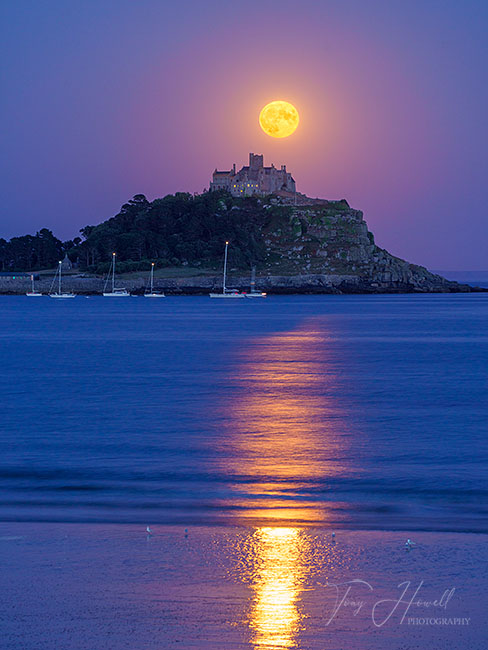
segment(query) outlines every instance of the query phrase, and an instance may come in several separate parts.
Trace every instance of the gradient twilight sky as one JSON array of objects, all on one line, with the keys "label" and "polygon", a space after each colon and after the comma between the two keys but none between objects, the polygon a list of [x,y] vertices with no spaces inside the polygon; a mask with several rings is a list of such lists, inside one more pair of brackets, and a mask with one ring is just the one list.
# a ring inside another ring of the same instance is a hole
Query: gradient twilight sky
[{"label": "gradient twilight sky", "polygon": [[[312,196],[347,199],[353,207],[362,209],[378,244],[394,254],[429,267],[455,270],[488,269],[488,81],[488,4],[485,0],[331,1],[248,0],[241,3],[220,1],[110,0],[3,0],[0,10],[1,215],[0,236],[9,237],[49,227],[63,240],[77,235],[79,228],[111,217],[134,193],[144,193],[150,199],[178,191],[203,191],[214,168],[246,164],[249,151],[265,154],[265,164],[287,164],[300,190]],[[276,141],[259,130],[258,114],[265,102],[282,98],[297,106],[302,122],[292,137]]]}]

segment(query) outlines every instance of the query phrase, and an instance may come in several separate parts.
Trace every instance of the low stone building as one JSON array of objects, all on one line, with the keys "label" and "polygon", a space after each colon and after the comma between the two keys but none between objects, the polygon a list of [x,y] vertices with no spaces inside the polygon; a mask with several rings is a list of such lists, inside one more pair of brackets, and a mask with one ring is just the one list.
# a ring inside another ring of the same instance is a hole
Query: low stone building
[{"label": "low stone building", "polygon": [[226,190],[234,196],[247,196],[255,194],[287,193],[294,194],[296,190],[296,185],[291,173],[287,172],[286,165],[282,165],[280,170],[273,165],[264,167],[263,155],[249,153],[249,165],[243,167],[236,173],[236,164],[229,171],[222,171],[215,169],[210,186],[210,191]]},{"label": "low stone building", "polygon": [[62,271],[67,271],[72,270],[73,266],[73,265],[67,254],[65,254],[65,255],[62,261],[61,260],[61,265]]}]

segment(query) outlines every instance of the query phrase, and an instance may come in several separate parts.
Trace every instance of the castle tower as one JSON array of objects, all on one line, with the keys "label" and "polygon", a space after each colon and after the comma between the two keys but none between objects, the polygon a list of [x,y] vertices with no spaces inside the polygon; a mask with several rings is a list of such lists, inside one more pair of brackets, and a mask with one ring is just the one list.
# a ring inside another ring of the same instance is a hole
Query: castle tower
[{"label": "castle tower", "polygon": [[249,156],[249,166],[250,170],[254,171],[258,171],[259,169],[263,168],[264,164],[264,157],[261,153],[261,155],[250,153]]}]

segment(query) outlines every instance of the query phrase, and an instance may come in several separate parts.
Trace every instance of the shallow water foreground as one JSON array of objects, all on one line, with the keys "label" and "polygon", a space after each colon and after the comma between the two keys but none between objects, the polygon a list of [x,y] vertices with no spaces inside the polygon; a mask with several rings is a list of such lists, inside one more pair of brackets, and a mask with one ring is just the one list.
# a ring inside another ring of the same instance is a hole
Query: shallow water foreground
[{"label": "shallow water foreground", "polygon": [[3,650],[26,648],[67,648],[71,650],[177,648],[181,650],[197,648],[271,650],[289,648],[312,650],[359,649],[484,649],[488,631],[485,613],[486,577],[480,570],[488,561],[488,548],[486,535],[415,532],[412,550],[405,550],[406,533],[392,532],[336,531],[335,539],[329,529],[282,527],[241,528],[193,527],[155,526],[149,537],[141,525],[5,523],[0,525],[1,586],[0,621]]}]

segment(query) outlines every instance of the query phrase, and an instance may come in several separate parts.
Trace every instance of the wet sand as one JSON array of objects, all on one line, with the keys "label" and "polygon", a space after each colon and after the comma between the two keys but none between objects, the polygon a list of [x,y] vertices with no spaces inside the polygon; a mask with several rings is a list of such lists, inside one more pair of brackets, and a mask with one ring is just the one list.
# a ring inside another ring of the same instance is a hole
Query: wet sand
[{"label": "wet sand", "polygon": [[[486,601],[488,545],[486,535],[450,533],[355,531],[332,530],[315,528],[268,528],[192,527],[154,526],[149,536],[142,525],[2,523],[0,527],[1,587],[0,618],[2,649],[62,648],[68,650],[172,648],[255,649],[299,648],[306,650],[456,649],[484,650],[488,633]],[[404,545],[408,536],[415,544],[409,552]]]}]

